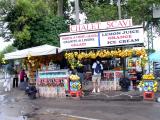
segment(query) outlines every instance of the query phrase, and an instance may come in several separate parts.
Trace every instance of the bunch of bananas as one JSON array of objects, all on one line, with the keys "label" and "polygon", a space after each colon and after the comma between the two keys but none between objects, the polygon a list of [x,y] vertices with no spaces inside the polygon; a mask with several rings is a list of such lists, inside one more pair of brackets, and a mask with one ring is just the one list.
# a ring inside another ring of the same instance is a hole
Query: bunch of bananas
[{"label": "bunch of bananas", "polygon": [[72,75],[74,74],[70,75],[70,77],[69,77],[71,81],[77,81],[81,78],[77,75]]},{"label": "bunch of bananas", "polygon": [[96,59],[96,57],[97,57],[95,52],[91,51],[88,53],[90,58],[92,59]]},{"label": "bunch of bananas", "polygon": [[71,53],[65,53],[65,58],[69,60],[74,59],[74,57],[75,57],[73,52],[69,52]]},{"label": "bunch of bananas", "polygon": [[78,67],[82,67],[83,65],[79,60],[73,59],[72,60],[68,60],[69,63],[72,69],[74,69]]},{"label": "bunch of bananas", "polygon": [[146,57],[145,56],[147,55],[145,49],[141,49],[139,50],[135,50],[135,54],[138,56]]},{"label": "bunch of bananas", "polygon": [[123,50],[119,53],[119,57],[123,58],[128,57],[127,50]]},{"label": "bunch of bananas", "polygon": [[145,74],[144,76],[143,74],[143,79],[146,80],[154,80],[155,78],[153,74]]},{"label": "bunch of bananas", "polygon": [[82,60],[83,58],[87,58],[85,59],[89,58],[89,55],[87,53],[83,52],[82,52],[78,54],[76,58],[78,58],[78,60]]},{"label": "bunch of bananas", "polygon": [[5,57],[4,59],[3,57],[1,63],[4,64],[6,63]]},{"label": "bunch of bananas", "polygon": [[86,52],[74,52],[66,53],[65,56],[66,59],[72,59],[74,58],[80,60],[89,58],[94,59],[96,59],[96,57],[104,58],[117,57],[121,58],[130,57],[133,55],[141,56],[141,58],[146,58],[147,55],[145,49],[138,50],[132,49],[128,49],[122,50],[118,49],[116,50],[110,50],[112,51],[106,50],[101,50]]}]

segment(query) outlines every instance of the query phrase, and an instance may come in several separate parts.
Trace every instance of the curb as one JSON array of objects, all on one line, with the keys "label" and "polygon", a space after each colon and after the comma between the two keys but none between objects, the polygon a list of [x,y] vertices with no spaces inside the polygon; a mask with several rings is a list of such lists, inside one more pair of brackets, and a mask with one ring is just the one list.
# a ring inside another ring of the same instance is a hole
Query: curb
[{"label": "curb", "polygon": [[131,96],[133,97],[125,96],[111,97],[101,96],[83,96],[85,97],[81,97],[80,100],[92,100],[105,101],[143,101],[143,96]]}]

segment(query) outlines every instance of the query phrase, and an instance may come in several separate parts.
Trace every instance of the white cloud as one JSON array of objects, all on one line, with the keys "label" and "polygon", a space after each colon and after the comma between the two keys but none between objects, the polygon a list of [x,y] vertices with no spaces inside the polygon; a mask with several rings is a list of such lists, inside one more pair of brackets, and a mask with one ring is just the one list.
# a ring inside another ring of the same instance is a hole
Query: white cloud
[{"label": "white cloud", "polygon": [[1,51],[6,47],[9,45],[11,45],[13,42],[14,41],[4,42],[4,40],[1,36],[0,38],[0,51]]}]

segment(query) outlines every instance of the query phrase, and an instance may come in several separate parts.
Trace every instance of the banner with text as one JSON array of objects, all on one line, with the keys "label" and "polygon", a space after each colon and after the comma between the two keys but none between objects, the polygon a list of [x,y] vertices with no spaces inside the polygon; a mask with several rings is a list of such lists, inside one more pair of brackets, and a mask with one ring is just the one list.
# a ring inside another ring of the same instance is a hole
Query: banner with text
[{"label": "banner with text", "polygon": [[108,21],[104,22],[90,23],[86,24],[70,25],[70,32],[80,32],[84,31],[82,32],[86,31],[105,30],[111,29],[122,28],[130,27],[134,26],[132,24],[132,19],[124,19],[120,20]]},{"label": "banner with text", "polygon": [[104,32],[100,32],[100,46],[112,46],[121,45],[136,44],[144,43],[144,33],[143,28],[133,28],[129,29],[121,30],[110,31]]},{"label": "banner with text", "polygon": [[90,33],[86,34],[80,34],[76,35],[62,36],[60,38],[60,43],[61,49],[66,49],[81,48],[95,47],[99,47],[98,33]]}]

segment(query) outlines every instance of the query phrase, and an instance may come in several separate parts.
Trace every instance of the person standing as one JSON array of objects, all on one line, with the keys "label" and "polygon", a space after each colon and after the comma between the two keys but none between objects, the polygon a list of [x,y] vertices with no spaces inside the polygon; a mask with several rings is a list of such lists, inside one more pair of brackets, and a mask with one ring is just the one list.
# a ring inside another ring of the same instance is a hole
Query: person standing
[{"label": "person standing", "polygon": [[99,60],[95,60],[97,61],[93,63],[92,68],[92,76],[93,90],[92,92],[95,93],[96,91],[96,86],[97,88],[97,92],[100,92],[100,82],[103,69],[103,65],[101,64]]},{"label": "person standing", "polygon": [[6,70],[5,73],[5,81],[3,87],[4,85],[5,91],[11,91],[11,76]]},{"label": "person standing", "polygon": [[18,72],[15,68],[14,73],[13,84],[13,88],[18,87]]},{"label": "person standing", "polygon": [[3,87],[4,85],[5,91],[11,91],[11,81],[12,77],[13,67],[11,64],[7,64],[5,67],[5,72],[4,73],[5,77],[5,81]]},{"label": "person standing", "polygon": [[20,82],[24,82],[24,80],[26,76],[26,74],[24,69],[23,68],[20,72]]}]

